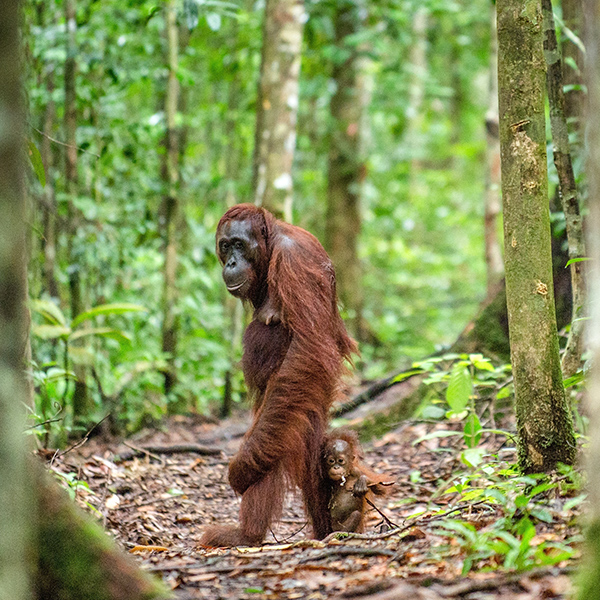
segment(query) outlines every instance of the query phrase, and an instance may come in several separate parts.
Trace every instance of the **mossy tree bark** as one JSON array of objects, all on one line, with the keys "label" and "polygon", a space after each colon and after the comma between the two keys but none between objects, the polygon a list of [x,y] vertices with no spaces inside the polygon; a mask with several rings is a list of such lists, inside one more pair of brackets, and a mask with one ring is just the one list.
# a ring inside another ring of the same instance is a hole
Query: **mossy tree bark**
[{"label": "mossy tree bark", "polygon": [[586,128],[586,136],[588,151],[586,170],[588,181],[589,198],[588,202],[589,210],[587,237],[588,254],[594,267],[589,269],[588,280],[591,318],[588,324],[588,339],[593,355],[593,366],[588,385],[587,400],[590,422],[590,442],[588,463],[589,521],[586,571],[582,580],[578,596],[582,600],[598,597],[600,588],[600,122],[597,117],[600,112],[600,31],[598,27],[600,20],[600,0],[585,0],[584,11],[586,27],[585,44],[587,53],[586,60],[587,69],[586,78],[588,97]]},{"label": "mossy tree bark", "polygon": [[545,70],[541,0],[499,0],[497,4],[499,59],[498,71],[501,157],[505,252],[506,287],[511,355],[515,389],[517,424],[519,439],[519,464],[524,472],[551,471],[560,463],[573,464],[576,449],[571,415],[565,396],[559,359],[559,351],[554,302],[548,199],[544,100]]},{"label": "mossy tree bark", "polygon": [[20,4],[16,2],[0,2],[0,215],[0,358],[0,598],[14,600],[54,600],[139,600],[169,597],[165,588],[140,570],[131,558],[127,557],[89,516],[83,514],[33,460],[26,461],[23,404],[26,398],[23,371],[23,342],[28,325],[26,302],[25,203],[23,158],[25,137],[20,74],[21,63],[18,30]]},{"label": "mossy tree bark", "polygon": [[351,333],[360,341],[365,338],[361,330],[363,306],[363,298],[361,282],[362,272],[358,251],[358,245],[361,226],[360,203],[360,189],[365,170],[361,144],[361,119],[363,111],[363,96],[360,85],[360,52],[353,40],[362,28],[362,14],[363,8],[361,0],[341,0],[335,4],[334,22],[336,55],[338,59],[333,68],[333,79],[336,89],[330,103],[330,113],[332,118],[328,167],[328,179],[325,245],[336,268],[338,297],[348,312]]},{"label": "mossy tree bark", "polygon": [[[568,255],[570,260],[580,259],[586,256],[583,228],[583,221],[580,211],[577,189],[570,151],[568,129],[565,110],[565,98],[563,90],[563,78],[562,57],[557,41],[551,0],[542,0],[542,6],[544,22],[544,52],[547,65],[547,74],[546,78],[548,91],[553,148],[553,158],[559,180],[559,194],[565,218],[568,244]],[[585,292],[585,286],[583,276],[583,262],[574,262],[570,265],[572,296],[572,315],[570,331],[562,362],[563,378],[572,377],[580,367],[583,349]]]},{"label": "mossy tree bark", "polygon": [[299,97],[299,79],[303,28],[306,16],[303,0],[266,0],[263,33],[263,39],[255,140],[253,182],[256,204],[265,207],[277,216],[291,223],[293,190],[292,179],[292,167],[296,142],[296,128]]},{"label": "mossy tree bark", "polygon": [[19,41],[18,36],[19,4],[15,2],[0,3],[0,72],[2,79],[0,86],[0,215],[0,332],[0,598],[23,600],[30,598],[26,569],[30,506],[27,500],[27,481],[21,407],[25,397],[24,388],[21,339],[24,325],[24,280],[23,274],[24,234],[24,179],[21,162],[24,136],[21,102]]}]

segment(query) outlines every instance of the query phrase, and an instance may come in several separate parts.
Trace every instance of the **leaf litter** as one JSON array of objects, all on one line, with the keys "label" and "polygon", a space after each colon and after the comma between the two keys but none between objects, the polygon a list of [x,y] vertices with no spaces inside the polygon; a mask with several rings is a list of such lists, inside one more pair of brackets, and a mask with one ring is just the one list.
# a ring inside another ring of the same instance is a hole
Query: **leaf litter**
[{"label": "leaf litter", "polygon": [[[448,424],[406,423],[365,448],[365,462],[374,470],[397,481],[388,498],[377,500],[377,507],[397,529],[392,529],[374,508],[368,512],[366,534],[332,535],[323,542],[311,540],[299,494],[289,494],[281,521],[274,524],[262,548],[207,549],[198,545],[205,524],[236,524],[240,502],[227,483],[227,466],[240,441],[244,427],[239,422],[225,421],[218,425],[189,417],[173,417],[162,431],[147,430],[127,441],[92,439],[53,460],[51,469],[83,485],[70,485],[79,504],[98,518],[109,534],[147,570],[163,577],[177,598],[302,599],[312,600],[346,598],[438,600],[444,598],[460,598],[469,600],[567,598],[572,594],[571,574],[579,554],[579,503],[572,507],[554,503],[550,518],[536,523],[535,535],[528,542],[531,546],[571,540],[575,552],[550,566],[530,565],[529,570],[501,569],[498,555],[475,554],[472,568],[465,573],[465,564],[474,551],[464,539],[444,528],[451,521],[474,532],[474,539],[485,537],[485,532],[504,515],[503,507],[484,498],[464,502],[458,494],[443,493],[466,467],[460,461],[461,448],[459,436],[428,437],[438,430],[448,429]],[[217,455],[130,453],[131,447],[180,445],[185,442],[222,449]],[[499,441],[492,436],[479,445],[497,453]],[[515,460],[514,450],[505,448],[502,457],[509,464]]]}]

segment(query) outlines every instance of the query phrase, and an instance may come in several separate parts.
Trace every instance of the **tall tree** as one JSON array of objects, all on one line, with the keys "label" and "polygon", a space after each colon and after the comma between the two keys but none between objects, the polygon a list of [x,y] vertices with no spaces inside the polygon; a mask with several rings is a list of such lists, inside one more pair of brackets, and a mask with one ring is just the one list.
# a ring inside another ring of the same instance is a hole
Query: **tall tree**
[{"label": "tall tree", "polygon": [[423,127],[424,116],[423,111],[423,103],[425,95],[425,85],[427,77],[427,31],[429,16],[427,6],[418,6],[412,20],[412,32],[413,36],[409,59],[410,67],[410,74],[408,98],[408,104],[406,110],[407,125],[404,137],[410,152],[410,170],[409,193],[412,197],[419,197],[422,192],[420,173],[424,156],[423,149],[424,142]]},{"label": "tall tree", "polygon": [[490,44],[490,66],[488,88],[489,93],[486,120],[486,156],[487,162],[484,221],[485,254],[487,278],[487,294],[488,300],[497,290],[497,285],[504,273],[502,250],[499,238],[499,217],[501,210],[500,183],[500,152],[498,114],[498,75],[497,71],[498,55],[496,24],[496,5],[491,3],[490,12],[491,27]]},{"label": "tall tree", "polygon": [[24,151],[22,144],[24,137],[21,101],[19,37],[17,31],[19,16],[19,2],[0,3],[0,72],[2,79],[0,86],[0,214],[0,302],[0,482],[0,598],[30,599],[26,570],[27,560],[28,526],[31,510],[26,497],[27,486],[21,405],[24,399],[22,349],[18,341],[22,336],[25,288],[23,275],[24,267],[24,182],[21,161]]},{"label": "tall tree", "polygon": [[561,52],[557,42],[551,0],[541,0],[544,20],[544,52],[547,65],[547,73],[546,77],[549,102],[553,149],[553,158],[559,181],[559,194],[565,218],[569,260],[573,261],[570,266],[572,293],[572,315],[570,331],[562,362],[563,379],[575,374],[580,366],[583,349],[584,322],[582,314],[586,303],[585,285],[583,277],[583,264],[580,260],[586,256],[583,228],[583,220],[580,210],[576,183],[569,144],[569,136],[565,108],[565,98],[563,90],[563,72]]},{"label": "tall tree", "polygon": [[559,359],[559,351],[554,302],[549,218],[544,99],[545,79],[545,63],[543,53],[543,21],[540,0],[499,0],[497,4],[499,61],[498,69],[500,132],[507,302],[512,363],[515,391],[520,466],[525,473],[553,470],[558,463],[573,464],[576,450],[571,414],[565,396]]},{"label": "tall tree", "polygon": [[[66,147],[66,159],[65,170],[66,192],[68,197],[67,212],[67,223],[69,274],[69,282],[71,317],[74,318],[82,312],[83,308],[81,277],[82,268],[81,261],[82,256],[77,243],[77,238],[80,221],[79,213],[74,200],[78,193],[77,104],[77,98],[76,79],[77,67],[76,61],[77,51],[76,35],[77,31],[76,8],[76,0],[65,0],[64,7],[66,34],[66,57],[64,69],[64,87],[65,91],[64,110],[64,124]],[[86,369],[82,366],[76,364],[74,371],[76,376],[75,387],[72,398],[73,416],[76,421],[87,414],[89,407],[89,396],[86,381]]]},{"label": "tall tree", "polygon": [[178,164],[179,154],[178,135],[176,122],[179,97],[179,83],[177,78],[178,64],[178,32],[175,0],[168,0],[165,9],[168,75],[165,102],[166,134],[166,146],[163,163],[162,173],[165,190],[163,201],[163,208],[164,254],[163,305],[162,350],[168,354],[169,368],[164,372],[166,395],[171,391],[176,379],[175,361],[177,349],[177,334],[178,326],[176,312],[177,288],[176,276],[177,268],[177,224],[179,168]]},{"label": "tall tree", "polygon": [[350,314],[350,331],[359,340],[365,337],[361,333],[363,302],[361,280],[362,272],[358,252],[358,245],[361,226],[360,203],[360,189],[365,170],[361,144],[361,123],[363,111],[363,98],[360,74],[361,66],[359,49],[356,44],[356,36],[362,28],[364,16],[364,6],[362,0],[341,0],[336,2],[334,18],[336,56],[332,78],[335,83],[335,91],[330,103],[330,113],[332,118],[328,166],[328,178],[325,244],[336,268],[338,294],[342,304]]},{"label": "tall tree", "polygon": [[580,127],[580,123],[583,116],[584,94],[582,77],[584,61],[584,47],[579,38],[582,34],[583,13],[582,6],[582,0],[561,0],[563,22],[570,34],[562,36],[562,50],[564,58],[563,67],[563,72],[565,88],[565,110],[567,118],[573,120],[576,132]]},{"label": "tall tree", "polygon": [[586,58],[586,81],[588,93],[586,128],[586,135],[588,155],[586,169],[588,181],[589,197],[588,203],[589,209],[587,236],[588,254],[595,268],[589,270],[589,292],[591,319],[588,323],[588,339],[593,355],[593,365],[589,380],[587,395],[588,412],[590,419],[590,442],[588,462],[589,516],[586,574],[581,583],[578,596],[582,600],[597,598],[600,587],[600,121],[597,117],[600,112],[600,31],[598,27],[600,20],[600,0],[585,0],[585,12],[586,32],[585,36]]},{"label": "tall tree", "polygon": [[303,26],[306,18],[303,0],[266,0],[263,30],[263,40],[257,111],[253,173],[253,186],[256,204],[265,207],[279,217],[291,222],[293,192],[292,167],[296,141],[296,133]]}]

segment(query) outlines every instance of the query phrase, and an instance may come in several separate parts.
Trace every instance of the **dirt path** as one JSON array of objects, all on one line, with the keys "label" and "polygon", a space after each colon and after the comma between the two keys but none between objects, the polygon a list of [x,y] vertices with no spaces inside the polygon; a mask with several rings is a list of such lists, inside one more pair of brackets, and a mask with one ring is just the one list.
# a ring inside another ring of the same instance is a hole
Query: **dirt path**
[{"label": "dirt path", "polygon": [[[201,456],[193,454],[148,455],[119,462],[117,455],[132,448],[93,440],[55,460],[52,467],[64,473],[73,473],[90,488],[77,488],[77,500],[91,510],[125,549],[133,553],[145,569],[161,574],[179,598],[263,598],[320,600],[325,598],[430,599],[448,598],[526,600],[567,597],[571,586],[568,574],[572,563],[564,562],[550,570],[535,570],[522,575],[482,571],[495,566],[492,558],[479,563],[480,570],[460,577],[466,549],[454,539],[441,535],[438,526],[450,517],[473,524],[478,531],[496,521],[501,513],[487,503],[458,504],[453,495],[438,494],[441,482],[450,480],[460,468],[455,438],[436,438],[414,445],[414,441],[437,426],[433,425],[404,425],[366,448],[366,461],[375,471],[391,475],[398,482],[390,497],[377,504],[391,522],[402,528],[400,534],[388,535],[383,518],[374,510],[370,511],[366,536],[320,543],[310,540],[299,497],[290,496],[281,522],[276,524],[264,547],[209,551],[198,546],[204,524],[236,522],[239,503],[226,481],[228,461],[235,451],[243,425],[234,422],[216,426],[179,418],[171,421],[167,432],[149,432],[129,444],[199,443],[224,449],[219,456]],[[557,518],[540,533],[561,540],[578,533],[573,527]],[[503,455],[508,462],[513,458],[509,449]],[[431,516],[441,511],[447,516]]]}]

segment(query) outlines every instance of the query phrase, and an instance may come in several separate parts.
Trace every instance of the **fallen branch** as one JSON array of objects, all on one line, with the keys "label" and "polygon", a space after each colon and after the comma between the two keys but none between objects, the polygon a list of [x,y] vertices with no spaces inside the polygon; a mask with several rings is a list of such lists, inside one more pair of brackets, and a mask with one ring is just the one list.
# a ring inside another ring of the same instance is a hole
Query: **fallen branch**
[{"label": "fallen branch", "polygon": [[336,556],[386,556],[393,557],[396,553],[392,551],[381,548],[367,548],[347,547],[339,546],[325,551],[315,556],[306,557],[298,561],[298,564],[305,564],[310,562],[317,561]]},{"label": "fallen branch", "polygon": [[197,444],[184,444],[162,445],[147,445],[136,447],[126,443],[131,450],[120,453],[115,457],[122,461],[130,460],[135,457],[147,455],[171,455],[188,453],[211,456],[219,455],[223,452],[220,448],[210,447]]}]

